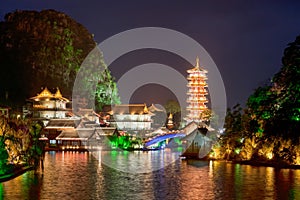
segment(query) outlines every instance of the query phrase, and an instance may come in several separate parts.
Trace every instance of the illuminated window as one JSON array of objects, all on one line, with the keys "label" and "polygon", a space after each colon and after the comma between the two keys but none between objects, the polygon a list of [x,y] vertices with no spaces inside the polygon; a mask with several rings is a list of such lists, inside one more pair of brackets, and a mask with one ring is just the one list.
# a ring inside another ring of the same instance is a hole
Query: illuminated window
[{"label": "illuminated window", "polygon": [[56,140],[50,140],[50,142],[49,140],[50,144],[56,144]]}]

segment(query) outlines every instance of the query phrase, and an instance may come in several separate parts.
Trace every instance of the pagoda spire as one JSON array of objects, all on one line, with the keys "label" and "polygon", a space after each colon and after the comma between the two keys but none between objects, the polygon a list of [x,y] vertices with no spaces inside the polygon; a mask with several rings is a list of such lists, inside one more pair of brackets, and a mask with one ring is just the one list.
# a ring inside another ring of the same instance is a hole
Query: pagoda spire
[{"label": "pagoda spire", "polygon": [[62,96],[62,95],[58,87],[57,86],[57,90],[55,94],[54,93],[54,97],[59,98],[63,97]]},{"label": "pagoda spire", "polygon": [[196,60],[196,66],[195,66],[198,70],[200,68],[199,61],[199,57],[197,55]]}]

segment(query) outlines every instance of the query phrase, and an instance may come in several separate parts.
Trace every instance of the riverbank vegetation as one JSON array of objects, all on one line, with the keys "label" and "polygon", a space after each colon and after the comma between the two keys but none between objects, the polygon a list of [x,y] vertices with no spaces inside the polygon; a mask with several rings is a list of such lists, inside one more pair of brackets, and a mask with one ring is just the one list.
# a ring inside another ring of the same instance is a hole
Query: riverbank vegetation
[{"label": "riverbank vegetation", "polygon": [[272,79],[269,83],[256,89],[253,94],[249,97],[245,109],[238,105],[228,110],[224,125],[225,134],[221,135],[218,143],[216,143],[210,155],[211,158],[231,160],[254,161],[280,163],[291,165],[300,165],[300,36],[298,36],[294,42],[290,43],[284,51],[284,55],[282,59],[282,66],[280,70]]},{"label": "riverbank vegetation", "polygon": [[141,138],[137,137],[129,136],[131,135],[127,134],[124,133],[120,135],[116,135],[108,136],[110,147],[114,148],[118,148],[126,150],[135,149],[142,149],[143,147],[143,141]]},{"label": "riverbank vegetation", "polygon": [[4,117],[0,117],[0,176],[11,173],[25,166],[30,167],[36,170],[38,167],[41,159],[43,158],[44,148],[43,142],[39,138],[41,137],[42,129],[43,128],[42,124],[36,122],[26,121],[18,119],[8,119]]}]

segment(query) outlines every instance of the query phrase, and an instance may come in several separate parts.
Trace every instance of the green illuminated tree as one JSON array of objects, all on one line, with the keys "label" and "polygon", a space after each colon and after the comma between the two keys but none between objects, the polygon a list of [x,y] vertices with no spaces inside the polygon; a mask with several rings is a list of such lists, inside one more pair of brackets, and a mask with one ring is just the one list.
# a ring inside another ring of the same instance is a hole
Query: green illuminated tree
[{"label": "green illuminated tree", "polygon": [[95,108],[97,111],[101,111],[103,106],[106,105],[116,104],[120,104],[120,99],[118,93],[118,89],[116,83],[107,66],[104,61],[102,52],[96,47],[83,62],[79,71],[73,90],[73,94],[78,98],[86,98],[87,102],[87,107],[93,107],[95,104]]},{"label": "green illuminated tree", "polygon": [[230,109],[227,110],[227,114],[226,114],[224,127],[225,129],[225,134],[221,136],[220,145],[225,158],[228,159],[234,157],[234,150],[240,146],[240,140],[242,137],[242,125],[241,127],[242,120],[242,109],[239,104],[235,105],[232,110]]},{"label": "green illuminated tree", "polygon": [[247,106],[243,111],[238,107],[234,107],[233,110],[228,110],[225,120],[225,134],[221,136],[217,151],[228,156],[218,156],[222,158],[233,158],[245,160],[271,160],[290,164],[294,163],[298,163],[299,155],[298,151],[299,147],[300,113],[300,36],[298,36],[294,42],[289,44],[284,51],[284,55],[282,59],[282,67],[279,72],[275,74],[270,84],[257,88],[254,92],[248,99]]},{"label": "green illuminated tree", "polygon": [[44,149],[44,142],[38,139],[41,137],[41,132],[42,134],[43,127],[42,123],[36,122],[32,122],[34,123],[30,124],[29,134],[30,140],[30,145],[26,153],[27,156],[26,159],[29,165],[34,167],[34,171],[35,169],[36,171],[39,166],[40,162],[43,157]]},{"label": "green illuminated tree", "polygon": [[11,130],[7,119],[3,117],[0,117],[0,175],[7,173],[9,171],[10,167],[8,164],[9,162],[9,155],[8,146],[7,144],[9,139],[11,139]]},{"label": "green illuminated tree", "polygon": [[269,135],[282,136],[288,138],[293,138],[297,139],[299,136],[298,131],[300,127],[300,36],[298,36],[294,42],[290,43],[284,51],[284,55],[282,59],[282,67],[279,72],[275,74],[270,85],[258,88],[248,99],[247,105],[252,115],[260,124],[260,131]]},{"label": "green illuminated tree", "polygon": [[9,157],[4,140],[5,140],[4,137],[0,136],[0,175],[5,174],[7,167],[8,157]]},{"label": "green illuminated tree", "polygon": [[284,51],[284,55],[282,59],[282,63],[283,65],[279,72],[274,76],[273,81],[273,85],[272,90],[276,92],[276,103],[274,104],[275,108],[275,115],[270,126],[274,131],[280,132],[280,136],[281,135],[285,137],[299,138],[300,120],[300,36],[298,36],[294,42],[290,43]]},{"label": "green illuminated tree", "polygon": [[165,107],[165,108],[168,114],[169,113],[173,113],[171,114],[177,113],[181,111],[180,106],[178,102],[174,100],[168,100],[164,107]]},{"label": "green illuminated tree", "polygon": [[[36,94],[43,87],[54,88],[59,87],[66,97],[71,97],[76,76],[83,62],[89,54],[96,46],[93,36],[86,28],[65,14],[54,10],[44,10],[39,12],[35,11],[18,11],[6,14],[3,22],[0,23],[0,62],[2,71],[0,75],[0,102],[9,101],[22,104],[25,99]],[[82,95],[88,99],[95,99],[97,102],[89,102],[90,106],[95,104],[97,109],[101,110],[102,105],[107,104],[120,102],[115,82],[104,62],[102,54],[96,54],[97,58],[92,58],[90,67],[84,74],[86,78],[81,90],[87,92]],[[104,71],[95,70],[95,67],[106,67]],[[92,79],[95,84],[91,84]]]},{"label": "green illuminated tree", "polygon": [[210,119],[211,120],[213,112],[212,114],[212,111],[209,109],[207,109],[200,113],[200,116],[199,116],[202,121],[209,123]]}]

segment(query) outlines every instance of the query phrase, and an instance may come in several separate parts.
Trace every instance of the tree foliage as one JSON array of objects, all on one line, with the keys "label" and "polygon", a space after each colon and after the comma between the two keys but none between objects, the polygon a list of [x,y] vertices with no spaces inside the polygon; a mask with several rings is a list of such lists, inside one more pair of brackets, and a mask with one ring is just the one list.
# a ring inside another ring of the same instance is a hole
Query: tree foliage
[{"label": "tree foliage", "polygon": [[178,101],[172,100],[168,100],[164,107],[165,107],[165,108],[167,112],[167,113],[171,113],[173,114],[181,111],[180,105],[179,105]]},{"label": "tree foliage", "polygon": [[78,98],[80,99],[85,98],[87,102],[86,106],[91,107],[95,106],[96,111],[101,111],[103,106],[106,105],[116,104],[120,104],[120,99],[118,93],[118,89],[115,81],[104,61],[102,52],[96,47],[87,57],[82,64],[76,79],[73,90],[73,99]]},{"label": "tree foliage", "polygon": [[258,159],[274,160],[291,164],[300,164],[300,155],[299,151],[300,147],[299,141],[300,137],[299,133],[300,127],[300,36],[298,36],[294,42],[290,43],[284,51],[282,62],[282,67],[279,72],[275,74],[270,84],[257,88],[254,92],[248,99],[247,106],[242,112],[238,107],[234,107],[233,111],[228,110],[225,122],[225,135],[222,135],[220,142],[216,147],[220,153],[219,158],[238,158],[243,160]]},{"label": "tree foliage", "polygon": [[[88,54],[96,47],[96,43],[88,30],[65,14],[54,10],[44,10],[40,12],[34,11],[17,11],[6,15],[4,21],[0,23],[0,64],[2,71],[0,74],[0,102],[8,101],[21,104],[27,98],[35,95],[43,87],[54,88],[59,87],[65,96],[71,97],[74,81],[78,71],[82,63]],[[108,100],[98,95],[109,86],[116,87],[108,69],[104,73],[96,75],[97,80],[97,84],[88,95],[97,95],[96,102],[100,104],[103,99],[107,103]],[[102,57],[97,59],[97,65],[105,65]],[[116,89],[114,98],[118,98]]]},{"label": "tree foliage", "polygon": [[294,42],[290,43],[284,51],[284,55],[282,59],[282,67],[279,72],[275,74],[269,86],[261,87],[255,90],[254,94],[249,97],[247,104],[253,114],[257,120],[262,120],[264,133],[270,135],[281,136],[289,138],[298,138],[299,134],[298,131],[300,127],[300,36],[298,36]]},{"label": "tree foliage", "polygon": [[36,169],[43,154],[44,150],[44,145],[43,141],[39,140],[41,136],[43,126],[42,123],[27,121],[13,119],[9,120],[3,117],[0,117],[0,166],[3,174],[7,171],[3,170],[9,168],[10,164],[26,164],[32,166]]},{"label": "tree foliage", "polygon": [[181,118],[181,108],[178,102],[179,101],[172,100],[168,100],[164,106],[165,109],[167,113],[167,116],[169,116],[170,112],[173,116],[173,119],[174,129],[176,129],[180,126]]}]

